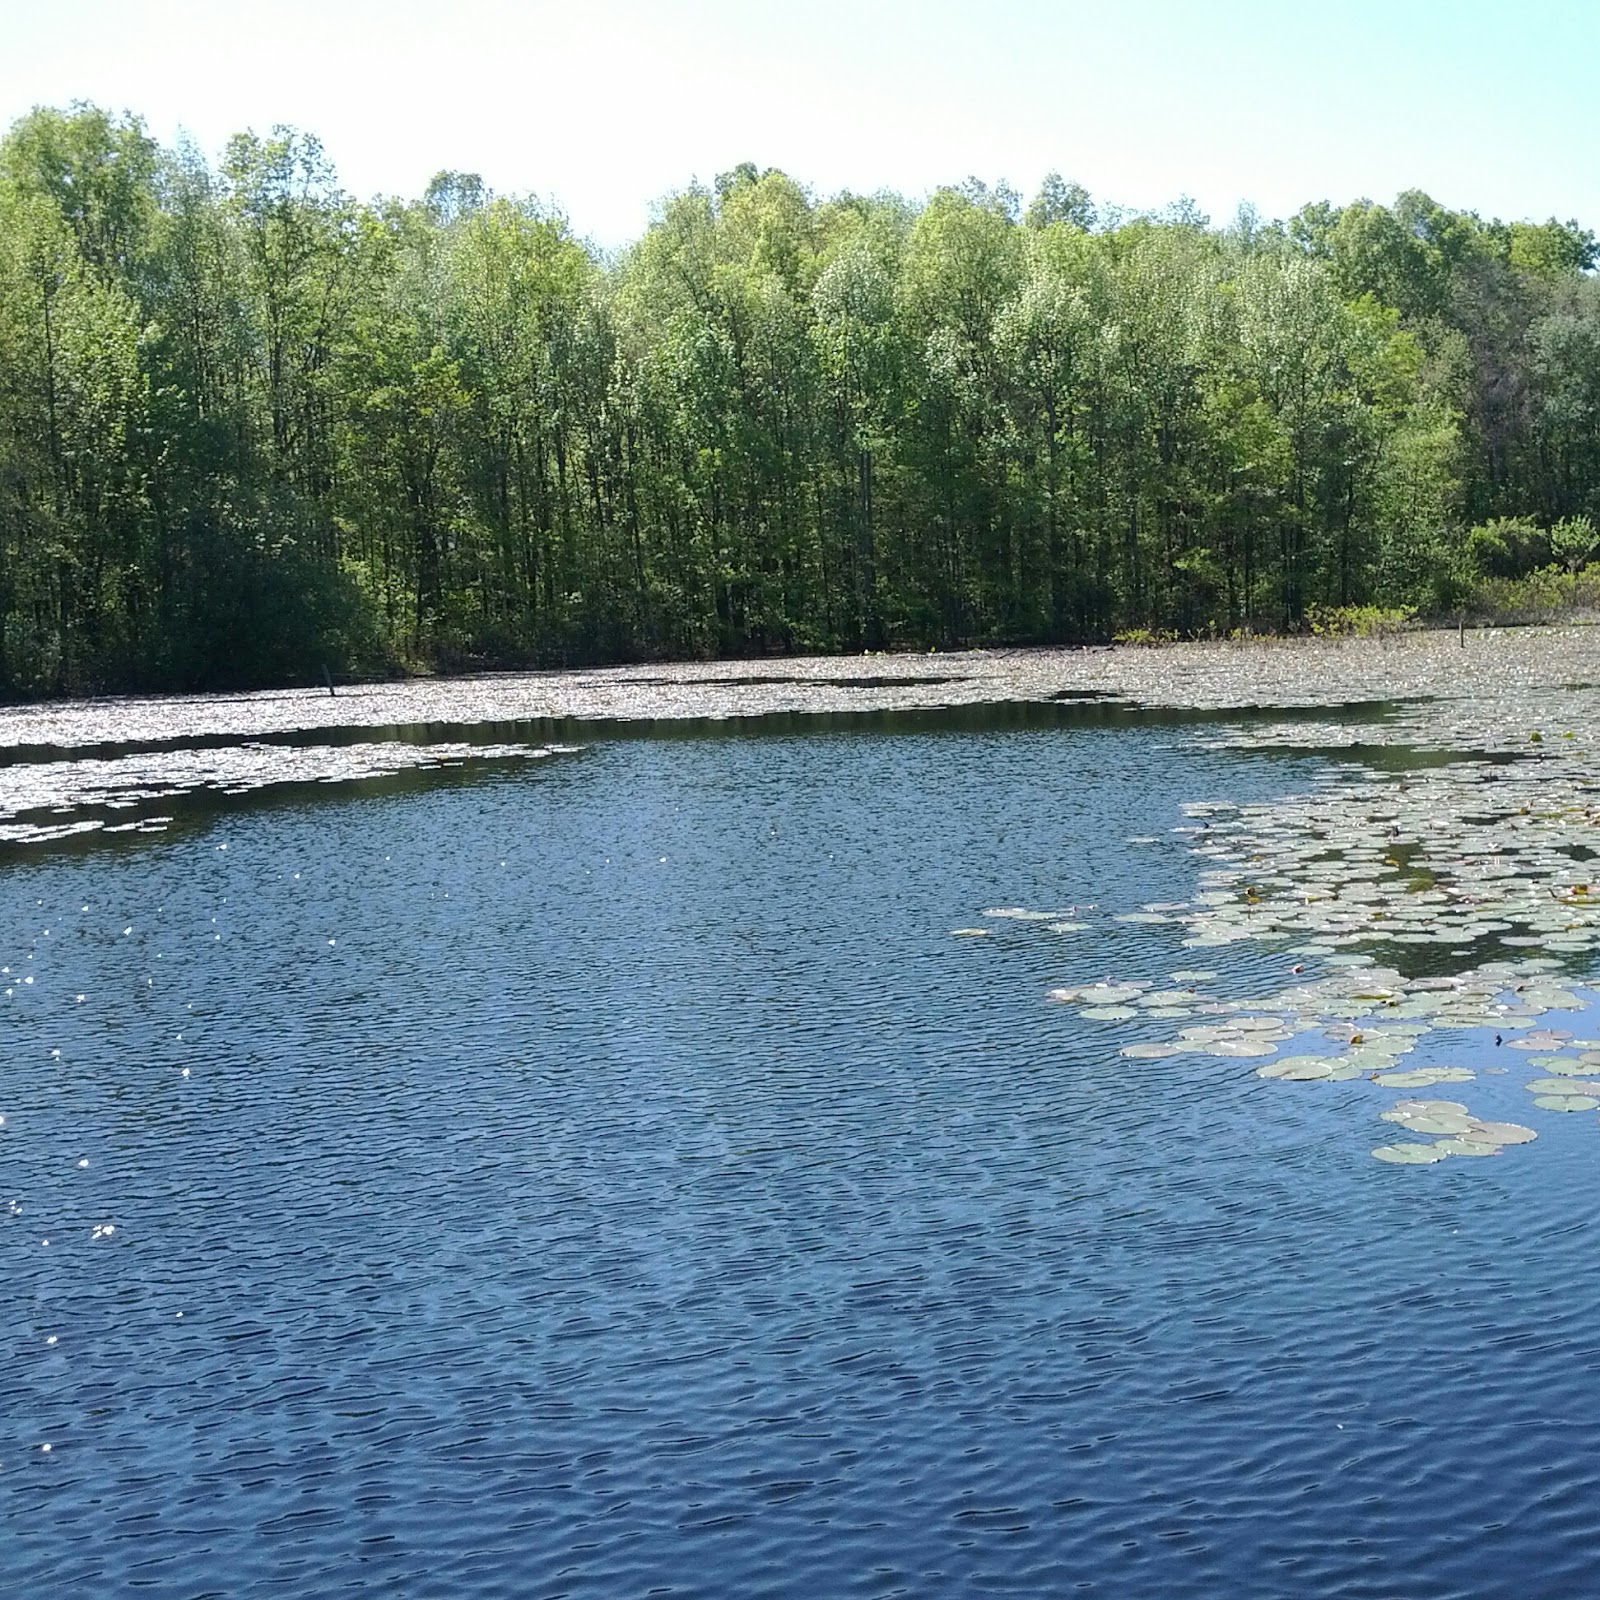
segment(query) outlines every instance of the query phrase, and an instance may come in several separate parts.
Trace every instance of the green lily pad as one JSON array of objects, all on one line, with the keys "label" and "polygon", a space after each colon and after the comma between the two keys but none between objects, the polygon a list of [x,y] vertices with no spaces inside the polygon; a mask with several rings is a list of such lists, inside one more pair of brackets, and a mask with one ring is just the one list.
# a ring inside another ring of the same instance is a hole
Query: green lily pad
[{"label": "green lily pad", "polygon": [[1377,1147],[1370,1153],[1378,1160],[1396,1164],[1432,1164],[1446,1158],[1448,1152],[1441,1150],[1438,1144],[1399,1143]]},{"label": "green lily pad", "polygon": [[1282,1058],[1257,1069],[1257,1076],[1272,1078],[1287,1078],[1300,1069],[1305,1069],[1309,1077],[1321,1077],[1331,1070],[1339,1058],[1302,1054]]},{"label": "green lily pad", "polygon": [[1326,1081],[1351,1081],[1365,1078],[1369,1075],[1367,1069],[1345,1057],[1332,1058],[1336,1064],[1326,1075]]},{"label": "green lily pad", "polygon": [[1506,1146],[1531,1142],[1537,1138],[1535,1131],[1515,1123],[1479,1121],[1468,1132],[1460,1136],[1467,1140]]},{"label": "green lily pad", "polygon": [[1469,1116],[1450,1113],[1418,1113],[1410,1114],[1397,1111],[1381,1113],[1383,1119],[1397,1123],[1412,1132],[1439,1135],[1457,1136],[1466,1133],[1472,1125],[1472,1120]]},{"label": "green lily pad", "polygon": [[1362,1046],[1358,1046],[1348,1052],[1349,1059],[1369,1072],[1381,1072],[1395,1069],[1400,1055],[1405,1052],[1373,1049]]},{"label": "green lily pad", "polygon": [[1600,1107],[1600,1098],[1586,1095],[1564,1096],[1540,1095],[1533,1100],[1533,1104],[1543,1110],[1567,1112],[1590,1111]]},{"label": "green lily pad", "polygon": [[1122,1056],[1133,1059],[1160,1059],[1183,1053],[1183,1047],[1169,1043],[1149,1042],[1151,1043],[1139,1043],[1124,1047],[1120,1052]]},{"label": "green lily pad", "polygon": [[1449,1137],[1439,1141],[1435,1148],[1449,1156],[1462,1157],[1487,1157],[1500,1154],[1499,1145],[1471,1141],[1464,1137]]},{"label": "green lily pad", "polygon": [[1131,984],[1116,985],[1108,984],[1097,984],[1076,990],[1077,997],[1096,1005],[1120,1006],[1140,998],[1144,986]]},{"label": "green lily pad", "polygon": [[1460,1082],[1469,1081],[1475,1076],[1470,1070],[1459,1068],[1420,1068],[1396,1072],[1377,1073],[1373,1081],[1386,1087],[1423,1087],[1442,1082]]},{"label": "green lily pad", "polygon": [[1284,1081],[1303,1082],[1325,1080],[1331,1077],[1336,1069],[1336,1058],[1297,1057],[1283,1062],[1271,1063],[1256,1069],[1258,1076]]},{"label": "green lily pad", "polygon": [[1140,1014],[1133,1008],[1121,1005],[1108,1005],[1084,1008],[1077,1014],[1083,1018],[1096,1021],[1119,1022],[1133,1019]]}]

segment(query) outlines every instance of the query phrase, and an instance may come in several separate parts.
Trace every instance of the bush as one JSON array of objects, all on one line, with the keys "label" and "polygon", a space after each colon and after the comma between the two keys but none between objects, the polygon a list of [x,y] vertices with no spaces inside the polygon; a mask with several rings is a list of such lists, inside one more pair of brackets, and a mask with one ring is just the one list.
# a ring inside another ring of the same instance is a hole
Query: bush
[{"label": "bush", "polygon": [[1484,579],[1473,588],[1472,609],[1478,615],[1503,624],[1555,622],[1579,613],[1600,612],[1600,573],[1572,573],[1554,565],[1517,579]]},{"label": "bush", "polygon": [[1586,515],[1559,520],[1550,530],[1550,546],[1555,559],[1566,567],[1569,573],[1578,573],[1593,555],[1600,540],[1600,532]]},{"label": "bush", "polygon": [[1333,607],[1314,606],[1307,609],[1307,620],[1314,635],[1321,637],[1343,637],[1380,638],[1404,631],[1416,617],[1416,607],[1408,606],[1386,608],[1374,605]]},{"label": "bush", "polygon": [[1480,577],[1510,579],[1520,578],[1548,565],[1551,560],[1551,537],[1529,517],[1495,519],[1469,529],[1465,543],[1467,561],[1472,571]]}]

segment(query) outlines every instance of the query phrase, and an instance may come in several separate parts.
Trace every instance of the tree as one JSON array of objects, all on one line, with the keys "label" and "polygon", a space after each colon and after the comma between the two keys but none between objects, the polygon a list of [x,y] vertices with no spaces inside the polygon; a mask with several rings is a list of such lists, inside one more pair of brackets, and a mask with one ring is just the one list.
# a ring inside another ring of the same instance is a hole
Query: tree
[{"label": "tree", "polygon": [[1058,172],[1051,171],[1042,181],[1039,190],[1029,205],[1026,215],[1027,227],[1039,231],[1060,223],[1088,232],[1096,225],[1096,210],[1089,194],[1079,183],[1066,181]]}]

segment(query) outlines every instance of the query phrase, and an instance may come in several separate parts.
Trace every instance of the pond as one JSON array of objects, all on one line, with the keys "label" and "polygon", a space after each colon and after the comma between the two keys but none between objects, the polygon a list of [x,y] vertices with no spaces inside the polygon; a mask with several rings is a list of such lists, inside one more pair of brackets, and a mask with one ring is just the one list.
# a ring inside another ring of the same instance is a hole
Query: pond
[{"label": "pond", "polygon": [[[735,730],[533,724],[403,730],[335,743],[93,751],[99,770],[34,751],[0,876],[0,1340],[8,1381],[0,1429],[1,1584],[12,1594],[597,1596],[662,1595],[1557,1596],[1585,1592],[1597,1553],[1600,1292],[1592,1269],[1596,1116],[1533,1108],[1527,1084],[1583,1071],[1585,934],[1547,955],[1511,916],[1458,918],[1447,943],[1365,942],[1342,923],[1241,938],[1229,921],[1302,904],[1300,875],[1361,845],[1279,829],[1269,884],[1261,833],[1409,782],[1431,796],[1456,768],[1284,747],[1262,723],[1062,705],[760,721]],[[1488,1159],[1375,1160],[1398,1104],[1424,1135],[1526,1126],[1538,1141],[1486,1135]],[[1417,890],[1423,842],[1357,875]],[[1378,1080],[1429,1066],[1469,1075],[1415,1091]],[[1316,1062],[1306,1082],[1261,1075],[1290,1055]]]}]

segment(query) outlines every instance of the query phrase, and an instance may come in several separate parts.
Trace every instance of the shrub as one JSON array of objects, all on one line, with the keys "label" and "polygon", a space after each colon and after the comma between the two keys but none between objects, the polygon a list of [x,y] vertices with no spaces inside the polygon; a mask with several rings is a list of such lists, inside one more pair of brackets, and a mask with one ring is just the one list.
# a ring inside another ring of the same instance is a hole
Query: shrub
[{"label": "shrub", "polygon": [[1513,579],[1522,577],[1549,564],[1551,557],[1551,537],[1529,517],[1495,519],[1469,529],[1465,543],[1468,565],[1480,577]]},{"label": "shrub", "polygon": [[1413,622],[1417,609],[1411,606],[1389,607],[1366,605],[1335,607],[1310,606],[1307,612],[1307,620],[1314,634],[1320,637],[1339,637],[1382,638],[1402,631]]}]

